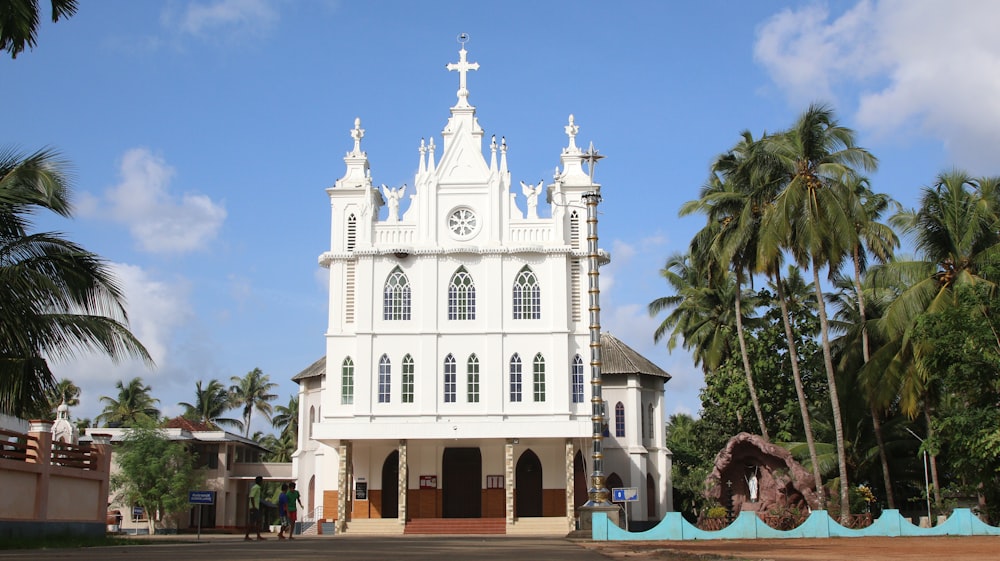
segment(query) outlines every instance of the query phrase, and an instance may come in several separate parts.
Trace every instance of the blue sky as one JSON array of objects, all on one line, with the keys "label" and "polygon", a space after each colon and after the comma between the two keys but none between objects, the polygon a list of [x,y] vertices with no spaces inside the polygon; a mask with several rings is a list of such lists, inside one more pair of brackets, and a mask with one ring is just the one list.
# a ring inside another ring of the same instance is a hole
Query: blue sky
[{"label": "blue sky", "polygon": [[75,418],[97,415],[100,395],[115,396],[114,382],[141,375],[168,414],[178,414],[180,401],[192,401],[196,380],[228,379],[259,367],[279,384],[280,404],[297,390],[290,378],[323,354],[327,312],[326,272],[316,258],[329,247],[329,205],[325,189],[344,173],[343,155],[353,146],[349,131],[360,116],[375,183],[412,185],[421,137],[439,139],[458,85],[444,65],[457,60],[457,34],[469,33],[468,58],[481,66],[469,75],[469,98],[487,135],[506,136],[513,182],[550,181],[566,139],[563,128],[572,112],[584,147],[591,141],[605,156],[594,174],[602,189],[599,242],[613,257],[601,274],[603,326],[674,375],[667,387],[668,412],[698,413],[702,377],[687,353],[652,343],[652,333],[661,318],[649,318],[645,306],[667,290],[657,273],[669,255],[683,250],[702,219],[677,217],[681,203],[696,198],[711,159],[734,144],[744,128],[758,134],[785,128],[813,101],[828,102],[881,162],[872,185],[910,207],[938,172],[957,166],[978,175],[1000,175],[1000,36],[994,32],[1000,5],[989,1],[703,2],[470,2],[233,0],[105,1],[82,4],[76,17],[41,27],[38,46],[15,59],[0,58],[0,100],[7,109],[0,144],[28,151],[51,145],[73,163],[77,212],[72,221],[39,215],[38,228],[63,232],[112,263],[127,293],[132,328],[155,356],[156,370],[89,357],[53,369],[84,388]]}]

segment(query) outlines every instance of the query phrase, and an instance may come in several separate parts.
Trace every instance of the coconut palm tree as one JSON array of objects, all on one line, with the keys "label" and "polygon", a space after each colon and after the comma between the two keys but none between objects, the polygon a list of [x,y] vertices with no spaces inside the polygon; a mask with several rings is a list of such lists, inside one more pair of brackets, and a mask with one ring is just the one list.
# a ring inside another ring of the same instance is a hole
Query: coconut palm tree
[{"label": "coconut palm tree", "polygon": [[107,426],[114,427],[130,427],[140,424],[157,423],[161,412],[154,405],[160,401],[150,395],[151,387],[143,383],[139,376],[130,380],[127,384],[121,380],[115,384],[118,391],[117,399],[106,396],[101,396],[99,401],[105,404],[103,411],[95,419],[95,423],[103,423]]},{"label": "coconut palm tree", "polygon": [[234,384],[229,388],[233,406],[242,408],[243,423],[245,436],[249,437],[250,426],[252,415],[255,410],[264,415],[269,422],[273,411],[271,403],[278,396],[270,392],[278,385],[269,381],[269,377],[258,368],[255,368],[242,377],[232,376],[230,381]]},{"label": "coconut palm tree", "polygon": [[[916,342],[910,337],[921,314],[942,312],[956,306],[955,288],[962,286],[983,286],[995,291],[1000,280],[1000,198],[997,194],[1000,178],[975,178],[957,169],[939,174],[933,186],[923,188],[919,209],[899,211],[889,221],[912,239],[921,260],[891,262],[872,271],[877,285],[906,286],[888,306],[877,326],[888,342],[873,355],[865,370],[869,378],[881,371],[894,391],[880,395],[880,406],[896,400],[901,410],[912,419],[922,413],[928,430],[926,441],[935,442],[933,418],[934,397],[933,375],[920,360],[928,342]],[[936,459],[937,450],[930,450],[932,475],[936,501],[940,503],[941,498]]]},{"label": "coconut palm tree", "polygon": [[184,417],[204,423],[235,428],[238,432],[243,430],[243,425],[241,421],[223,416],[227,411],[232,410],[233,406],[230,393],[224,385],[217,380],[213,379],[204,388],[201,381],[196,382],[196,396],[194,404],[183,402],[177,404],[185,408]]},{"label": "coconut palm tree", "polygon": [[[32,48],[36,46],[37,33],[40,22],[38,0],[5,0],[0,6],[0,48],[11,53],[13,59],[26,48]],[[52,21],[57,22],[61,18],[67,18],[75,14],[77,7],[77,0],[51,0]]]},{"label": "coconut palm tree", "polygon": [[292,440],[297,443],[297,439],[299,426],[299,398],[296,394],[290,397],[287,406],[278,405],[274,408],[276,413],[272,419],[272,426],[279,431],[281,435],[291,434],[293,436]]},{"label": "coconut palm tree", "polygon": [[53,150],[42,150],[28,155],[12,150],[0,150],[0,310],[4,311],[0,325],[0,412],[15,415],[44,411],[48,406],[46,396],[56,386],[48,360],[67,361],[96,350],[117,362],[126,358],[138,358],[151,365],[152,361],[143,345],[129,332],[123,294],[106,263],[96,255],[54,233],[29,233],[29,216],[40,210],[48,210],[65,217],[71,216],[70,193],[66,162]]},{"label": "coconut palm tree", "polygon": [[772,259],[779,248],[785,247],[799,266],[811,268],[820,321],[820,332],[838,449],[838,458],[841,495],[841,524],[848,524],[850,512],[847,460],[843,426],[829,336],[829,325],[819,271],[826,266],[831,273],[837,270],[852,248],[855,235],[850,215],[845,209],[850,194],[843,182],[860,171],[875,171],[878,161],[868,151],[855,145],[855,132],[840,125],[830,107],[813,103],[788,131],[765,139],[765,148],[772,161],[781,167],[787,184],[765,213],[761,237],[771,242],[763,245],[772,252],[768,257]]}]

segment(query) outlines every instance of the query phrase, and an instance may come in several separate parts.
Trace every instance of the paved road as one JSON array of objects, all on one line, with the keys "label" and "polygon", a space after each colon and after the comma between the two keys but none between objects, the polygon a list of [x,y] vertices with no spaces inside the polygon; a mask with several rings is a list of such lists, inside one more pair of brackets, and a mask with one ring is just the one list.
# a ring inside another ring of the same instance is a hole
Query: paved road
[{"label": "paved road", "polygon": [[495,560],[534,561],[609,561],[604,555],[584,548],[569,540],[557,538],[477,537],[398,536],[382,537],[351,536],[325,537],[300,537],[291,542],[274,540],[244,542],[242,536],[204,536],[201,542],[191,541],[184,536],[184,542],[162,541],[140,545],[75,549],[0,551],[0,561],[30,561],[57,560],[88,561],[214,561],[264,559],[276,561],[296,560],[377,561],[491,561]]}]

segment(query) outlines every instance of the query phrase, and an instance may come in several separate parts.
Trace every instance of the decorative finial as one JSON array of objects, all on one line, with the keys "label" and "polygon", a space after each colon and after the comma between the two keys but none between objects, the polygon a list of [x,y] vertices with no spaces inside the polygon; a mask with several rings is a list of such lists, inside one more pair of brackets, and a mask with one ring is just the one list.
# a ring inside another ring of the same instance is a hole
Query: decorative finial
[{"label": "decorative finial", "polygon": [[460,106],[468,105],[467,99],[469,94],[467,87],[467,72],[470,70],[479,70],[479,63],[467,63],[465,44],[470,38],[467,33],[461,33],[457,39],[461,46],[459,53],[459,63],[448,63],[446,67],[448,71],[457,70],[460,76],[460,86],[457,94],[459,99],[457,104]]},{"label": "decorative finial", "polygon": [[568,150],[572,151],[578,149],[575,143],[575,138],[578,132],[579,128],[575,123],[574,115],[570,113],[568,120],[568,125],[564,129],[569,138],[569,143]]},{"label": "decorative finial", "polygon": [[584,161],[588,162],[590,183],[593,184],[594,169],[597,162],[601,159],[605,158],[605,156],[598,153],[598,152],[594,147],[593,142],[591,142],[588,150],[582,154]]},{"label": "decorative finial", "polygon": [[360,143],[362,138],[363,138],[365,131],[360,128],[361,121],[359,117],[354,120],[354,128],[351,132],[351,135],[354,140],[354,145],[353,154],[361,154]]}]

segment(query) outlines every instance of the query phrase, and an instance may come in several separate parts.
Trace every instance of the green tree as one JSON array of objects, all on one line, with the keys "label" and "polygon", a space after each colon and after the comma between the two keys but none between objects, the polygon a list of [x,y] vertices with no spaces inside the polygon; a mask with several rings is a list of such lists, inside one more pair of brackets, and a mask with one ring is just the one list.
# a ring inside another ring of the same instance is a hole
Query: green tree
[{"label": "green tree", "polygon": [[10,149],[0,152],[0,309],[4,312],[0,325],[0,412],[18,416],[45,410],[49,406],[46,397],[56,384],[48,360],[69,361],[84,353],[97,351],[117,361],[127,358],[139,358],[151,366],[152,360],[144,347],[130,332],[122,292],[106,263],[96,255],[54,233],[29,233],[29,216],[41,210],[48,210],[65,217],[71,216],[67,164],[52,150],[42,150],[26,156]]},{"label": "green tree", "polygon": [[120,380],[115,384],[118,391],[117,399],[106,396],[101,396],[100,401],[105,404],[103,411],[94,419],[97,424],[103,423],[107,426],[116,427],[131,427],[143,424],[157,423],[160,414],[159,410],[154,406],[160,401],[150,395],[151,387],[144,384],[140,376],[130,380],[127,384]]},{"label": "green tree", "polygon": [[[0,4],[0,49],[6,50],[14,58],[26,48],[35,48],[37,39],[37,33],[40,22],[38,0],[6,0]],[[75,14],[77,7],[77,0],[51,0],[51,17],[53,22],[57,22],[61,18],[67,18]]]},{"label": "green tree", "polygon": [[149,423],[140,423],[128,430],[122,443],[117,445],[116,460],[118,471],[112,474],[110,482],[111,489],[123,503],[141,506],[148,514],[149,534],[155,534],[155,521],[152,514],[158,511],[170,515],[176,515],[188,507],[188,491],[200,487],[200,475],[194,466],[194,456],[179,442],[171,442],[160,429]]},{"label": "green tree", "polygon": [[830,342],[829,326],[819,271],[827,266],[832,275],[849,253],[856,235],[845,205],[849,198],[844,181],[861,171],[874,171],[878,162],[868,151],[855,145],[855,132],[839,124],[831,108],[813,104],[790,129],[767,140],[766,147],[770,155],[784,171],[787,184],[775,200],[775,204],[765,212],[763,234],[779,242],[764,245],[772,252],[765,261],[775,258],[773,252],[785,247],[798,265],[811,268],[819,315],[821,342],[837,441],[841,512],[840,521],[846,526],[850,516],[849,484],[843,423]]},{"label": "green tree", "polygon": [[243,431],[243,423],[237,419],[224,417],[225,413],[233,408],[232,397],[227,389],[220,381],[212,379],[204,388],[201,381],[197,381],[194,404],[183,402],[177,404],[185,409],[183,416],[189,419],[208,424],[234,428],[239,431]]},{"label": "green tree", "polygon": [[233,405],[242,408],[243,422],[245,436],[249,437],[252,415],[255,410],[263,415],[269,422],[273,411],[271,403],[278,396],[271,392],[277,387],[276,383],[270,382],[269,377],[258,368],[255,368],[242,377],[236,376],[231,377],[232,384],[230,391]]}]

